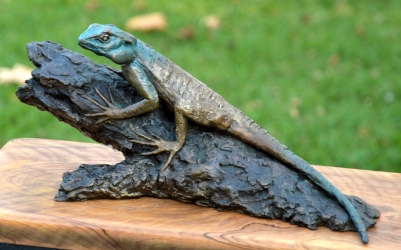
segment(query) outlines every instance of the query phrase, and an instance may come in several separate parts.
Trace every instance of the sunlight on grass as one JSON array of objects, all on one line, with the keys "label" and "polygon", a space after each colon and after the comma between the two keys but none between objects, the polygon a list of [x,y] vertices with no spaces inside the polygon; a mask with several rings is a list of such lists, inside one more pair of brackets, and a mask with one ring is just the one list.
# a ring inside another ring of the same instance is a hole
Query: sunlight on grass
[{"label": "sunlight on grass", "polygon": [[[72,0],[56,1],[0,1],[0,28],[2,35],[0,42],[0,67],[10,67],[16,63],[32,66],[27,58],[25,47],[28,42],[50,40],[90,57],[98,63],[105,63],[118,68],[105,58],[97,57],[77,46],[77,37],[92,23],[112,23],[123,28],[127,19],[138,14],[161,12],[167,16],[168,27],[165,32],[142,33],[134,32],[136,36],[150,45],[219,93],[235,106],[242,110],[295,152],[312,164],[401,172],[401,84],[399,80],[401,60],[401,24],[401,1],[242,1],[238,0],[226,1],[76,1]],[[27,137],[48,138],[82,141],[91,141],[73,128],[59,122],[51,115],[19,102],[15,96],[17,85],[0,86],[1,133],[0,138],[0,147],[13,138]],[[206,27],[203,20],[210,15],[218,16],[221,26],[212,31]],[[183,27],[193,34],[183,36]]]}]

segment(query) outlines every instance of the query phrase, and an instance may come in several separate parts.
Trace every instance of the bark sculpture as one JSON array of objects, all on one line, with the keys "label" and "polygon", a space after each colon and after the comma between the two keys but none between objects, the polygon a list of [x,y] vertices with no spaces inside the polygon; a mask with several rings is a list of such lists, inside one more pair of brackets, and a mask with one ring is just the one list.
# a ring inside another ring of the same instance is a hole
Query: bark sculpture
[{"label": "bark sculpture", "polygon": [[[130,140],[149,140],[160,137],[174,141],[174,114],[162,103],[157,110],[132,118],[121,120],[113,120],[100,124],[96,124],[97,119],[86,115],[102,111],[97,104],[106,105],[107,99],[121,107],[126,107],[143,99],[123,77],[121,72],[104,65],[96,64],[84,56],[64,48],[58,44],[48,41],[39,43],[31,43],[27,46],[29,58],[36,67],[26,85],[18,89],[17,96],[23,102],[49,112],[60,120],[69,124],[97,142],[109,145],[123,153],[125,160],[115,165],[82,165],[75,171],[65,173],[56,197],[57,201],[80,201],[90,199],[109,198],[116,199],[149,196],[174,199],[183,202],[224,210],[233,210],[253,216],[282,220],[312,229],[317,229],[318,225],[324,225],[334,230],[342,231],[355,230],[353,223],[341,205],[305,177],[259,150],[234,137],[220,131],[199,126],[190,122],[186,141],[183,147],[172,160],[168,169],[160,171],[168,157],[168,153],[147,156],[141,154],[152,150],[152,146],[134,143]],[[367,228],[374,226],[380,212],[357,197],[349,196]]]}]

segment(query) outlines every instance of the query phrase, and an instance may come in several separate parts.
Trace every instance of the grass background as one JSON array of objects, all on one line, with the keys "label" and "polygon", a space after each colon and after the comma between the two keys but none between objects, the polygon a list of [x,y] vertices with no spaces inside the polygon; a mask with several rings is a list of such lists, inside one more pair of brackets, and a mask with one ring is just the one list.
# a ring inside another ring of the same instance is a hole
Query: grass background
[{"label": "grass background", "polygon": [[[32,41],[52,40],[67,48],[89,56],[96,62],[118,67],[109,61],[81,49],[77,44],[77,37],[92,23],[111,23],[123,28],[126,20],[135,15],[158,11],[166,14],[169,26],[166,32],[134,33],[137,37],[150,45],[219,93],[235,106],[242,110],[295,152],[312,164],[316,164],[396,172],[401,172],[401,22],[401,1],[252,1],[248,0],[214,1],[145,1],[88,1],[58,0],[50,1],[0,0],[0,67],[11,67],[15,62],[32,66],[26,55],[25,45]],[[25,137],[48,138],[79,141],[91,141],[72,128],[46,113],[19,102],[15,95],[17,85],[0,85],[0,147],[11,139]],[[222,23],[217,32],[210,32],[201,21],[208,15],[217,15]],[[178,32],[185,27],[190,27],[195,32],[192,39],[182,39]]]}]

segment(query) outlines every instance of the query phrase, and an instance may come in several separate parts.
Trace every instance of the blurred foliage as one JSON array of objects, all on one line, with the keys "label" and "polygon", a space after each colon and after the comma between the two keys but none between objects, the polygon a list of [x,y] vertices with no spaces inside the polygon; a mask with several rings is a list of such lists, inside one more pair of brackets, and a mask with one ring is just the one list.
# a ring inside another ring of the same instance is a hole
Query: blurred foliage
[{"label": "blurred foliage", "polygon": [[[48,1],[0,0],[0,31],[2,35],[0,42],[0,67],[10,67],[15,63],[29,64],[24,46],[31,41],[53,40],[67,48],[89,56],[96,62],[118,67],[107,60],[82,49],[77,45],[77,37],[92,23],[111,23],[123,28],[126,20],[135,15],[156,12],[164,12],[168,21],[168,29],[164,32],[143,33],[135,32],[136,36],[150,45],[219,93],[235,106],[242,110],[295,152],[312,164],[401,172],[401,84],[399,79],[401,70],[401,14],[401,1],[250,1],[246,0],[216,1],[144,1],[96,1],[60,0]],[[91,141],[77,131],[48,114],[19,102],[15,96],[17,85],[0,86],[0,146],[13,138],[30,137],[85,141]],[[220,19],[220,26],[216,29],[208,29],[204,23],[205,16],[214,15]]]}]

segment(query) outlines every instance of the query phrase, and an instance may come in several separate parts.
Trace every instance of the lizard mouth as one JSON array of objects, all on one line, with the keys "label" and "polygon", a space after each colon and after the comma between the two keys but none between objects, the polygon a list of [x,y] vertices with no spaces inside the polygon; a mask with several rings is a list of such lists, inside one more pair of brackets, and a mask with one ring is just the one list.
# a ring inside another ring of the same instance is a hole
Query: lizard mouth
[{"label": "lizard mouth", "polygon": [[86,49],[90,50],[90,47],[88,45],[85,41],[86,40],[80,39],[78,41],[78,45],[83,48]]},{"label": "lizard mouth", "polygon": [[104,54],[99,51],[96,47],[97,46],[95,46],[90,43],[86,42],[87,41],[83,39],[79,39],[78,41],[78,45],[83,48],[93,52],[97,55],[104,56]]}]

